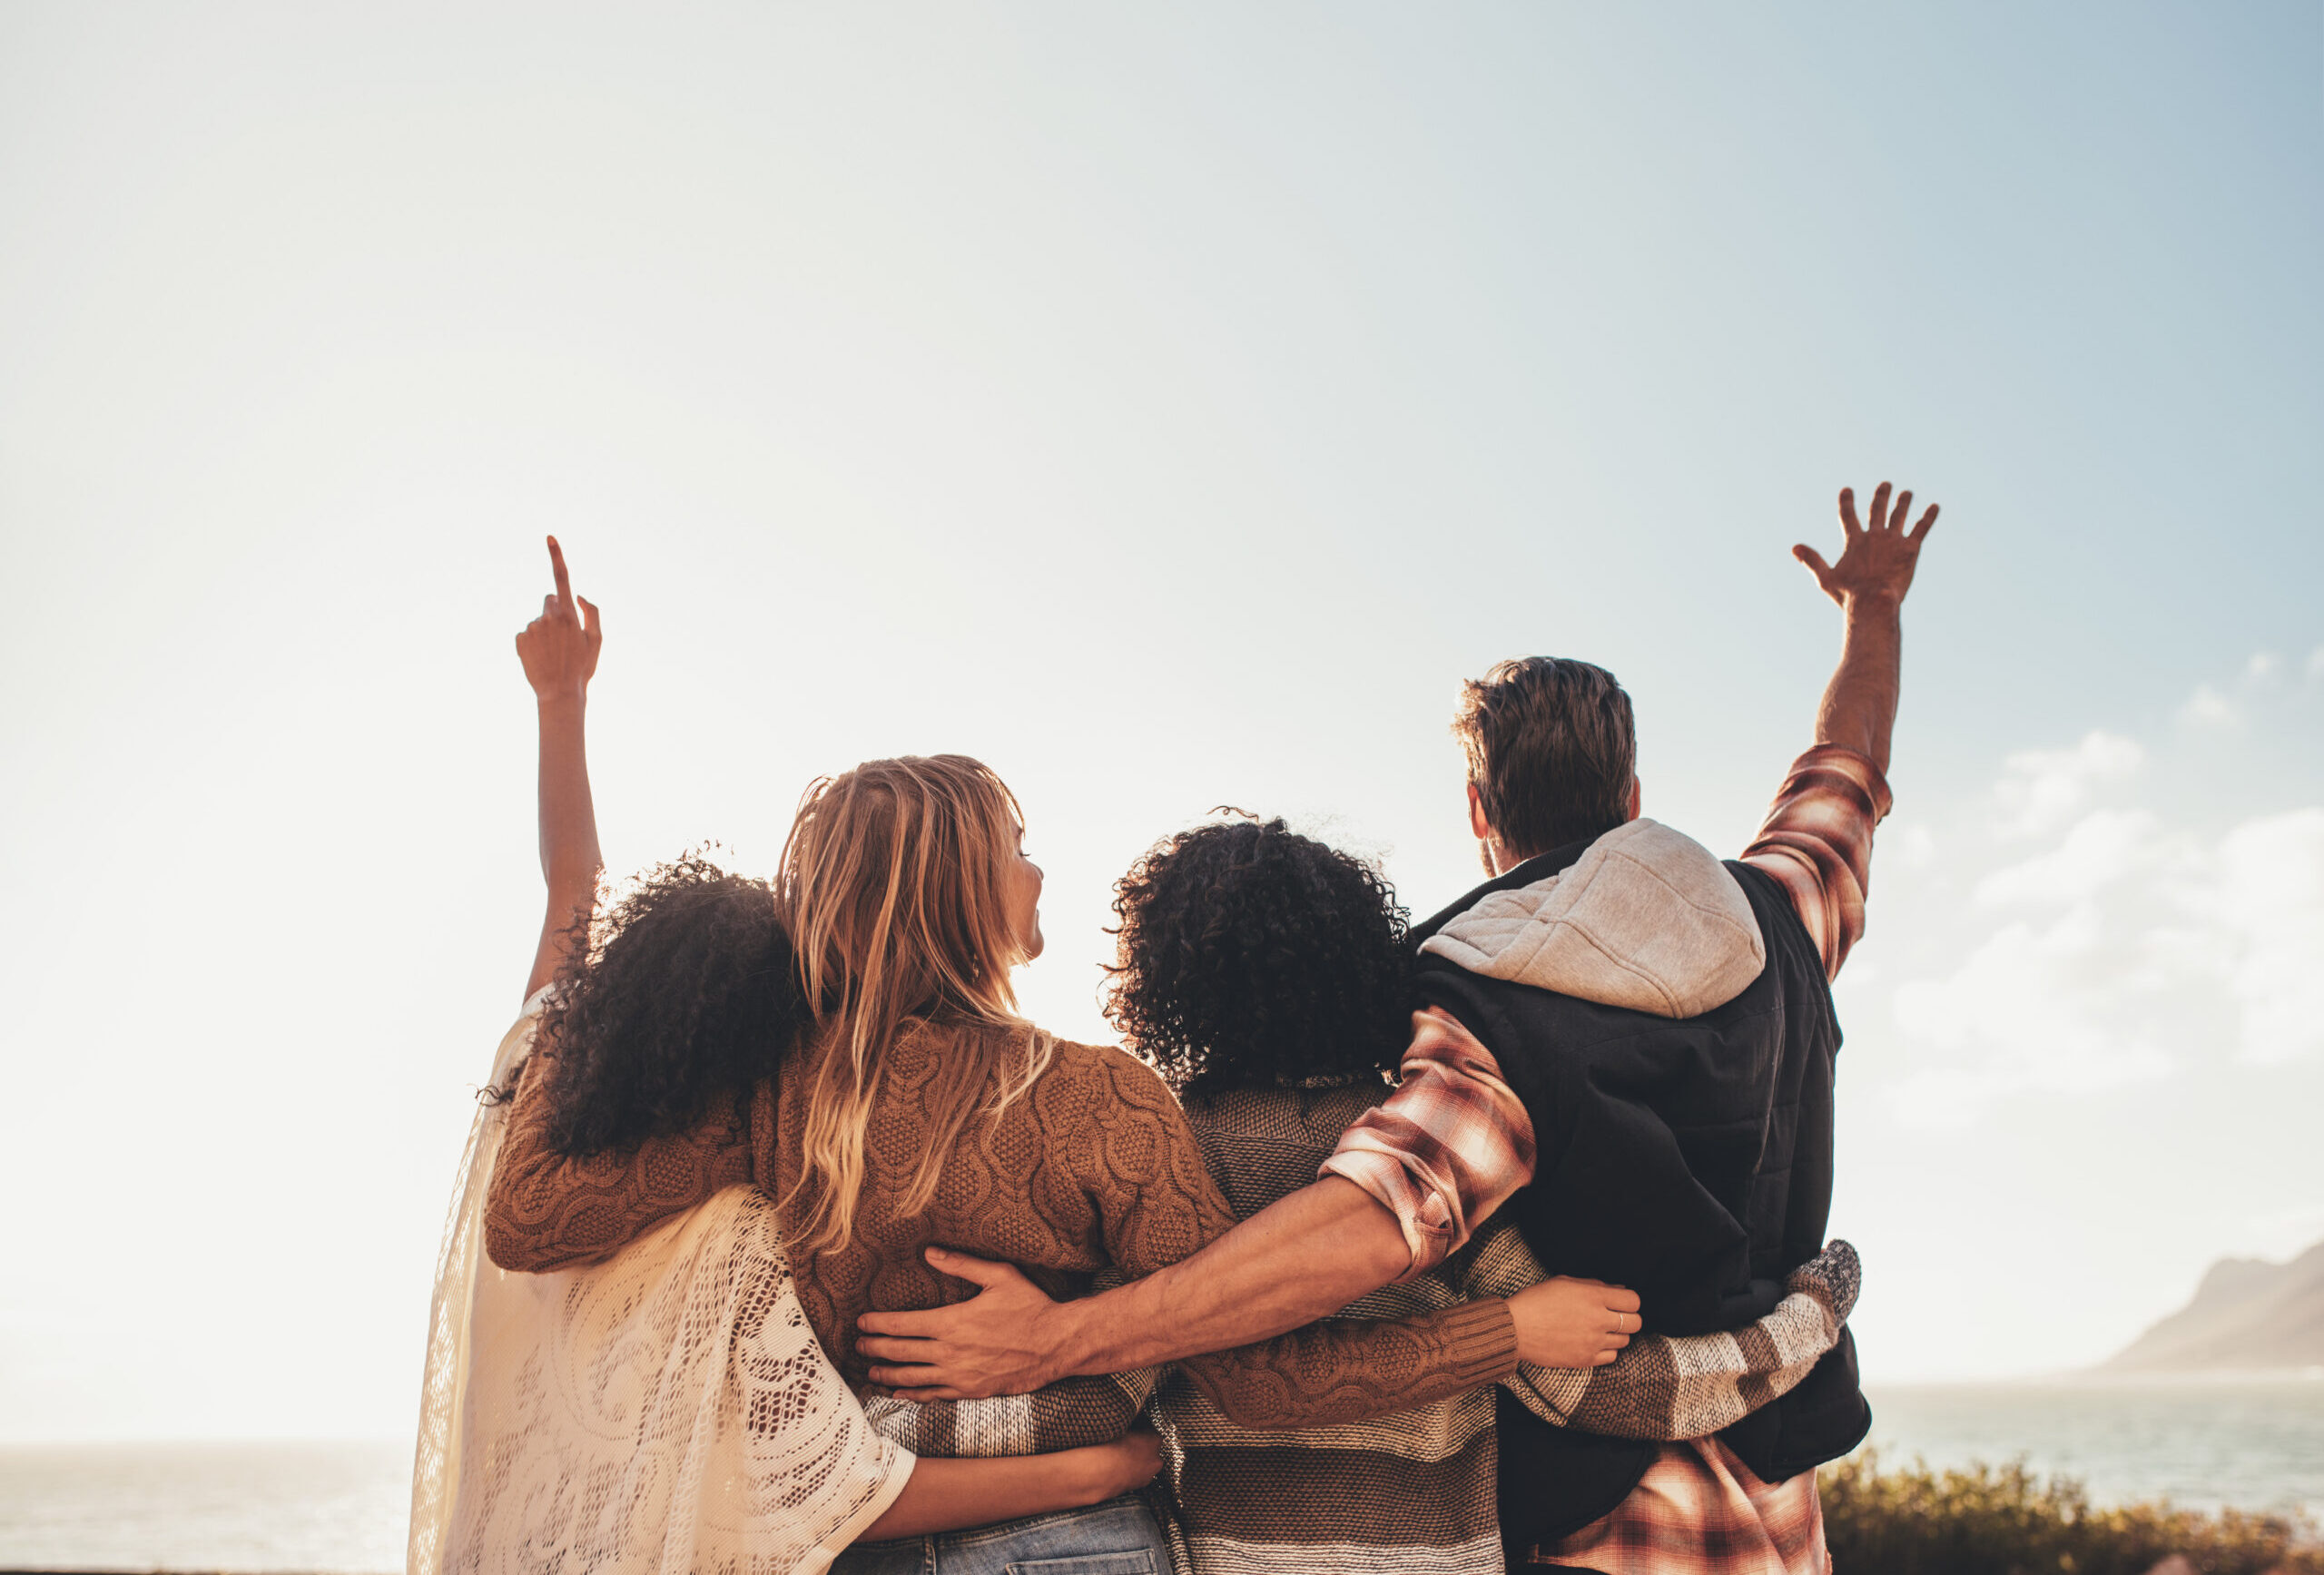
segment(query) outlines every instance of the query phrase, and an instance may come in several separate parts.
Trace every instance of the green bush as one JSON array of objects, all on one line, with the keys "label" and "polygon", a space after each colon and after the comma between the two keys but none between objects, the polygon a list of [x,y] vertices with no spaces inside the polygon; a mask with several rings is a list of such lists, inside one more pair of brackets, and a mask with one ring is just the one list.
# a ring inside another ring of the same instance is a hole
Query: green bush
[{"label": "green bush", "polygon": [[2175,1553],[2201,1575],[2324,1575],[2324,1553],[2310,1522],[2230,1511],[2210,1516],[2153,1503],[2094,1509],[2081,1481],[2069,1478],[2037,1479],[2022,1462],[1938,1472],[1917,1462],[1910,1468],[1882,1471],[1876,1452],[1866,1451],[1823,1469],[1821,1493],[1835,1575],[2146,1575]]}]

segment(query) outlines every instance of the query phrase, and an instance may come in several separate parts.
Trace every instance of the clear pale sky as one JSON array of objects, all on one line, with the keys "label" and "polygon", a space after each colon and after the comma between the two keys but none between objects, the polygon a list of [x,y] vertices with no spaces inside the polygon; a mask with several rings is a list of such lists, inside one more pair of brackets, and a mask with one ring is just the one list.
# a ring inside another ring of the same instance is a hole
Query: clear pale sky
[{"label": "clear pale sky", "polygon": [[540,536],[556,530],[609,630],[591,723],[605,848],[618,872],[713,838],[763,872],[808,779],[876,753],[967,750],[993,763],[1025,801],[1051,947],[1023,984],[1044,1022],[1090,1038],[1109,882],[1145,843],[1224,802],[1277,812],[1375,855],[1421,911],[1473,882],[1450,715],[1458,681],[1514,653],[1581,655],[1614,668],[1638,702],[1648,812],[1735,851],[1807,732],[1838,624],[1787,548],[1836,542],[1833,493],[1890,477],[1944,506],[1906,619],[1906,690],[1866,940],[1844,978],[1839,1232],[1867,1262],[1857,1333],[1874,1382],[2035,1373],[2093,1362],[2181,1302],[2216,1255],[2288,1253],[2323,1235],[2324,563],[2317,504],[2321,11],[2312,3],[2221,5],[938,5],[363,8],[17,4],[0,11],[0,1180],[15,1205],[0,1304],[0,1437],[396,1433],[410,1425],[435,1245],[476,1083],[516,1006],[537,920],[530,704],[509,642],[546,589]]}]

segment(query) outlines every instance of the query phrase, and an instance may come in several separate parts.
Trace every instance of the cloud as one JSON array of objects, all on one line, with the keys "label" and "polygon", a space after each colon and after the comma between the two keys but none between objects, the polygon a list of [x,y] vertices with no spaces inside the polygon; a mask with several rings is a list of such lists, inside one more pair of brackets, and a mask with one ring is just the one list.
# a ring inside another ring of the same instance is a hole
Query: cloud
[{"label": "cloud", "polygon": [[2094,729],[2072,749],[2023,752],[2008,756],[1996,792],[2005,831],[2014,834],[2038,834],[2068,822],[2087,803],[2099,785],[2125,779],[2136,773],[2145,761],[2145,751],[2134,740]]},{"label": "cloud", "polygon": [[2324,679],[2324,645],[2318,645],[2309,655],[2305,664],[2306,674],[2309,680]]},{"label": "cloud", "polygon": [[2154,816],[2143,811],[2099,810],[2076,822],[2054,849],[1991,872],[1977,883],[1974,894],[1981,905],[2054,904],[2084,901],[2151,865],[2158,856],[2159,824]]},{"label": "cloud", "polygon": [[1882,833],[1886,840],[1883,862],[1893,861],[1901,867],[1916,871],[1930,869],[1937,861],[1937,845],[1934,833],[1925,822],[1913,822],[1901,826],[1891,824]]},{"label": "cloud", "polygon": [[2240,1058],[2264,1066],[2302,1058],[2324,1048],[2324,1014],[2318,1011],[2317,985],[2324,976],[2324,808],[2308,808],[2244,822],[2221,841],[2209,917],[2230,937],[2227,987],[2240,1014]]},{"label": "cloud", "polygon": [[2273,678],[2281,665],[2278,657],[2272,653],[2261,652],[2251,655],[2247,662],[2243,675],[2246,682],[2252,684],[2264,683]]},{"label": "cloud", "polygon": [[2105,917],[2096,904],[2083,901],[2045,926],[2018,920],[1998,928],[1947,976],[1904,983],[1894,994],[1895,1019],[1907,1038],[1933,1054],[1895,1093],[1898,1114],[1911,1126],[1956,1126],[1993,1098],[2024,1090],[2084,1093],[2159,1079],[2171,1072],[2173,1059],[2152,1039],[2139,1007],[2140,983],[2119,969]]},{"label": "cloud", "polygon": [[2178,712],[2179,720],[2185,724],[2201,727],[2230,727],[2240,722],[2240,714],[2233,703],[2208,684],[2200,684]]},{"label": "cloud", "polygon": [[[1968,925],[1946,962],[1901,970],[1891,1012],[1917,1065],[1891,1092],[1900,1117],[1910,1125],[1955,1126],[1992,1101],[2022,1092],[2083,1095],[2167,1078],[2183,1064],[2230,1054],[2246,1064],[2278,1065],[2324,1054],[2324,1011],[2317,1010],[2317,981],[2324,977],[2324,806],[2248,818],[2219,835],[2172,823],[2145,806],[2092,804],[2101,791],[2135,777],[2147,758],[2135,741],[2095,731],[2072,748],[2010,755],[1992,793],[1999,821],[1946,835],[1946,865],[1968,864],[1970,903],[1951,917]],[[1916,826],[1903,838],[1907,862],[1933,861],[1937,834]],[[1980,847],[2002,860],[1977,875]]]}]

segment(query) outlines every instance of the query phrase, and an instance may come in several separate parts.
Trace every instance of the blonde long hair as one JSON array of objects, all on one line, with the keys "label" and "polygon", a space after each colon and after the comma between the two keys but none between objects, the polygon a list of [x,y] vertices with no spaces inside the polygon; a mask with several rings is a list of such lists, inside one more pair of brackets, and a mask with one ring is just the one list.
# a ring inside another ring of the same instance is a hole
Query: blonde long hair
[{"label": "blonde long hair", "polygon": [[1021,842],[1022,817],[1013,794],[985,764],[964,755],[875,760],[808,787],[784,849],[778,893],[816,1026],[805,1078],[806,1110],[802,1174],[781,1205],[802,1255],[846,1247],[866,1174],[866,1133],[892,1044],[918,1022],[962,1029],[928,1094],[934,1119],[901,1207],[910,1213],[928,1206],[949,1153],[973,1115],[995,1116],[1027,1091],[1050,1062],[1055,1042],[1019,1017],[1009,972],[1024,956],[1010,923],[1005,880]]}]

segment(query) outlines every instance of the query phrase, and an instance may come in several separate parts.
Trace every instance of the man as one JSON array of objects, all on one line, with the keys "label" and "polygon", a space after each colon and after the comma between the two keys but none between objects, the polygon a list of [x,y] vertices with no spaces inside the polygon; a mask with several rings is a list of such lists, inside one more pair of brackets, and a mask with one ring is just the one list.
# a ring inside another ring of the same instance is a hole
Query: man
[{"label": "man", "polygon": [[[1843,655],[1819,709],[1814,746],[1794,765],[1759,835],[1733,870],[1749,899],[1768,961],[1740,996],[1686,1019],[1601,1007],[1497,976],[1476,920],[1540,897],[1601,836],[1639,814],[1629,699],[1601,669],[1545,659],[1505,664],[1467,688],[1458,727],[1471,759],[1470,819],[1492,880],[1423,926],[1415,1032],[1397,1092],[1346,1132],[1322,1177],[1177,1265],[1093,1299],[1054,1304],[1007,1267],[931,1250],[936,1265],[986,1287],[974,1300],[940,1310],[865,1315],[859,1344],[877,1381],[924,1399],[1020,1393],[1069,1374],[1118,1372],[1273,1336],[1440,1261],[1504,1203],[1549,1269],[1635,1285],[1641,1310],[1622,1326],[1682,1334],[1739,1327],[1770,1306],[1785,1273],[1819,1250],[1830,1196],[1832,1061],[1839,1042],[1827,986],[1860,932],[1873,829],[1890,803],[1885,775],[1899,686],[1902,605],[1935,507],[1907,531],[1911,497],[1881,485],[1861,526],[1851,490],[1839,495],[1846,546],[1837,564],[1794,548],[1845,614]],[[1660,1447],[1551,1430],[1504,1406],[1502,1513],[1512,1560],[1601,1570],[1823,1571],[1827,1566],[1812,1467],[1852,1449],[1869,1423],[1846,1341],[1797,1389],[1713,1439]]]}]

